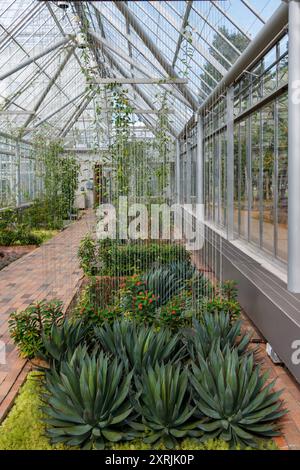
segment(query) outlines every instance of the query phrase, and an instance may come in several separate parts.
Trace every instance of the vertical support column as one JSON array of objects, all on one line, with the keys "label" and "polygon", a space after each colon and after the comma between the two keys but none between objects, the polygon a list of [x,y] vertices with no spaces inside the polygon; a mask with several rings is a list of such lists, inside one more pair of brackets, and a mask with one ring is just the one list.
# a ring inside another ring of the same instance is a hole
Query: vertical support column
[{"label": "vertical support column", "polygon": [[300,157],[299,153],[300,145],[300,103],[299,99],[300,67],[300,1],[290,0],[289,3],[289,81],[288,104],[288,186],[289,190],[288,213],[288,288],[290,292],[300,293],[300,245],[299,241],[300,225]]},{"label": "vertical support column", "polygon": [[20,145],[18,141],[16,141],[16,148],[15,146],[16,153],[15,151],[16,157],[15,155],[16,161],[16,171],[15,198],[16,205],[18,208],[21,204],[21,162]]},{"label": "vertical support column", "polygon": [[231,86],[227,91],[226,99],[227,103],[227,158],[226,173],[227,179],[226,184],[227,188],[227,239],[231,241],[234,237],[234,90]]},{"label": "vertical support column", "polygon": [[187,137],[186,146],[186,179],[185,183],[186,201],[187,204],[191,204],[191,195],[192,175],[192,156],[191,147],[188,135]]},{"label": "vertical support column", "polygon": [[175,178],[176,198],[176,203],[179,204],[180,204],[180,197],[181,199],[180,190],[180,144],[179,139],[176,139],[176,148],[175,167]]},{"label": "vertical support column", "polygon": [[197,152],[196,175],[196,184],[197,204],[204,204],[204,174],[203,170],[204,166],[203,138],[203,119],[201,115],[197,115]]}]

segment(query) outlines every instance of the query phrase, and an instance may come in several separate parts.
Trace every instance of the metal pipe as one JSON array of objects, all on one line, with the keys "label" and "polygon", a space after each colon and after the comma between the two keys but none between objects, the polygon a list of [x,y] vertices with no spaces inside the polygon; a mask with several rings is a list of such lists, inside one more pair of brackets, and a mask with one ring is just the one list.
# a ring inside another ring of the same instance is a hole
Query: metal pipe
[{"label": "metal pipe", "polygon": [[214,90],[202,104],[199,109],[200,114],[208,107],[215,102],[219,95],[239,77],[259,55],[272,45],[272,39],[276,37],[286,26],[288,22],[288,6],[286,3],[282,3],[262,28],[255,38],[250,43],[235,63],[219,83]]},{"label": "metal pipe", "polygon": [[[144,43],[156,59],[164,69],[168,75],[179,78],[174,69],[171,65],[160,52],[156,45],[149,35],[143,29],[137,19],[127,7],[124,2],[114,1],[115,6],[117,7],[128,21],[130,25],[140,37]],[[175,85],[178,89],[188,101],[194,110],[197,109],[198,104],[197,101],[187,87],[183,84],[179,85]]]},{"label": "metal pipe", "polygon": [[288,97],[288,199],[288,291],[296,293],[300,293],[300,245],[299,241],[300,227],[300,160],[299,156],[300,142],[300,105],[299,94],[300,72],[300,2],[295,0],[290,0],[288,5],[289,15],[289,48],[288,52],[289,56]]},{"label": "metal pipe", "polygon": [[66,44],[70,41],[70,38],[64,38],[56,43],[50,47],[31,57],[9,71],[1,75],[0,76],[0,80],[2,80],[17,72],[27,66],[46,55],[47,54],[60,47]]}]

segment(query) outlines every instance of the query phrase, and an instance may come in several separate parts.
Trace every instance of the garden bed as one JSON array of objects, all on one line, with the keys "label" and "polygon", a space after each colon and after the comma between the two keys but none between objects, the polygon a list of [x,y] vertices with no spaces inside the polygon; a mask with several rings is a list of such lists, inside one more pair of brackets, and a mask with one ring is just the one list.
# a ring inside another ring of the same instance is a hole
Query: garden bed
[{"label": "garden bed", "polygon": [[[42,357],[49,364],[45,375],[33,380],[31,375],[23,390],[26,396],[28,386],[33,403],[26,399],[23,410],[22,394],[1,428],[9,430],[7,440],[0,440],[0,448],[30,448],[30,436],[21,442],[17,442],[17,429],[22,428],[23,413],[36,406],[33,427],[38,433],[34,439],[43,448],[121,449],[151,449],[174,448],[183,449],[275,447],[271,438],[280,434],[280,419],[286,412],[280,399],[280,394],[261,372],[252,351],[251,338],[242,332],[236,286],[232,281],[215,286],[191,264],[189,253],[182,253],[182,248],[159,245],[128,246],[104,243],[98,253],[102,260],[114,259],[120,264],[111,266],[111,275],[89,276],[84,280],[78,303],[66,319],[58,302],[41,302],[11,316],[10,333],[26,358]],[[85,239],[79,253],[87,273],[96,266],[106,273],[111,264],[98,264]],[[153,262],[152,253],[160,250],[160,259]],[[40,411],[41,390],[43,394],[44,408]]]},{"label": "garden bed", "polygon": [[7,266],[13,262],[37,248],[37,246],[35,245],[26,245],[22,246],[0,246],[0,270]]}]

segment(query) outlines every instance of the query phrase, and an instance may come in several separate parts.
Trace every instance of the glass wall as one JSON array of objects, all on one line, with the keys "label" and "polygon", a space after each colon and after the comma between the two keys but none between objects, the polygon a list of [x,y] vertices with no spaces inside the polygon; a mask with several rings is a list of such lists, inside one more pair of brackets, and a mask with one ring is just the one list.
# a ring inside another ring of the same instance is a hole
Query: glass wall
[{"label": "glass wall", "polygon": [[[285,262],[287,258],[287,200],[288,196],[287,179],[287,134],[287,37],[283,36],[279,42],[246,73],[234,87],[234,233],[236,238],[241,238],[269,254],[273,257]],[[224,95],[209,111],[204,118],[205,217],[218,227],[226,227],[226,148],[227,144],[226,133],[226,100]]]}]

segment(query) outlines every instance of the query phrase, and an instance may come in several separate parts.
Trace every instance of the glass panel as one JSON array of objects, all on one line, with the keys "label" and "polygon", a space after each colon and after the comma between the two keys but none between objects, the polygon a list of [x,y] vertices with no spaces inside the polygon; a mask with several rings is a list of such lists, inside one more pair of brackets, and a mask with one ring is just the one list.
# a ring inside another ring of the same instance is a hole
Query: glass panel
[{"label": "glass panel", "polygon": [[251,117],[251,186],[251,194],[252,198],[251,203],[250,226],[250,240],[256,244],[260,244],[260,186],[259,182],[260,170],[260,112],[255,112]]},{"label": "glass panel", "polygon": [[272,254],[274,250],[274,202],[275,204],[274,189],[275,184],[274,177],[274,104],[270,104],[262,109],[262,137],[263,173],[263,247]]},{"label": "glass panel", "polygon": [[240,171],[240,179],[241,177],[240,186],[240,236],[244,238],[248,238],[248,178],[247,155],[247,149],[246,138],[249,122],[248,120],[240,122],[240,150],[241,154]]},{"label": "glass panel", "polygon": [[287,93],[278,100],[278,178],[277,182],[278,192],[278,209],[277,242],[277,257],[287,262],[287,234],[288,212],[288,133],[288,118],[287,97]]}]

